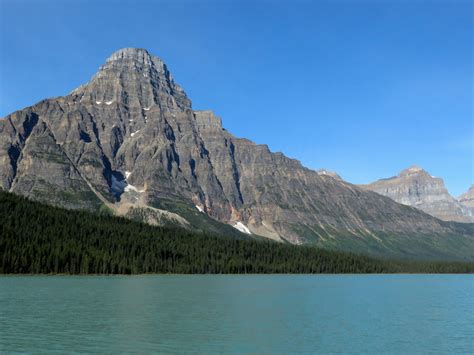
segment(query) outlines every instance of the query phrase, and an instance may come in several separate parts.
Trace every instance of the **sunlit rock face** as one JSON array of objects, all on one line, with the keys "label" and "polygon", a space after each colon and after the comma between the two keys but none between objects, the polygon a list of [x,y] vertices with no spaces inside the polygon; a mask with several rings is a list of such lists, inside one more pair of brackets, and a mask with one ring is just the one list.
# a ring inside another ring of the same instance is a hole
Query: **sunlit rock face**
[{"label": "sunlit rock face", "polygon": [[[385,235],[414,238],[418,235],[446,235],[454,233],[452,227],[415,209],[399,204],[388,198],[346,182],[336,175],[307,169],[298,161],[242,138],[237,138],[223,128],[221,119],[211,111],[195,111],[183,89],[176,83],[163,61],[143,49],[127,48],[118,51],[109,57],[92,79],[66,96],[48,99],[9,115],[0,121],[0,185],[2,189],[64,207],[96,209],[103,204],[120,211],[126,207],[170,209],[186,218],[192,213],[193,218],[211,218],[237,228],[242,231],[296,244],[311,244],[362,252],[377,242],[384,248],[391,248],[383,240]],[[430,199],[442,201],[442,192],[430,193]],[[439,182],[435,179],[429,189],[436,190]]]},{"label": "sunlit rock face", "polygon": [[415,207],[431,215],[446,221],[469,222],[474,222],[474,210],[467,205],[464,205],[452,197],[448,192],[442,179],[432,176],[428,172],[417,166],[413,166],[404,170],[397,176],[390,178],[379,180],[363,187],[389,197],[398,202],[406,205]]},{"label": "sunlit rock face", "polygon": [[329,176],[334,178],[338,180],[342,180],[341,176],[339,175],[335,172],[325,169],[320,169],[316,171],[319,175],[325,176]]},{"label": "sunlit rock face", "polygon": [[471,185],[471,186],[468,191],[465,192],[465,193],[458,197],[458,201],[462,204],[468,207],[473,208],[474,208],[474,185]]}]

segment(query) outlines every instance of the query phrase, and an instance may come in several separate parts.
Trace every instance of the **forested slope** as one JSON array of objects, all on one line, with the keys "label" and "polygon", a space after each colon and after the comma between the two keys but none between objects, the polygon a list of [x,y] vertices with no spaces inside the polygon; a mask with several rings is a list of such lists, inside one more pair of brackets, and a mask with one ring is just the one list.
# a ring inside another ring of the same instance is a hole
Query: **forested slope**
[{"label": "forested slope", "polygon": [[80,274],[128,274],[151,273],[374,273],[397,272],[474,272],[474,263],[399,262],[380,260],[353,254],[329,251],[310,247],[296,246],[268,241],[243,240],[196,233],[180,229],[154,227],[122,218],[105,215],[96,215],[89,212],[63,209],[42,204],[0,190],[0,273],[57,273]]}]

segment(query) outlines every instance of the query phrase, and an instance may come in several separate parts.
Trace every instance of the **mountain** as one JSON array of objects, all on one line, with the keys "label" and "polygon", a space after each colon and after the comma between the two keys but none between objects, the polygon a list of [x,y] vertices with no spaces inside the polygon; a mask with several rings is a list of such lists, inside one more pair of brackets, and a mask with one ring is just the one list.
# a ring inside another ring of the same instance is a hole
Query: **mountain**
[{"label": "mountain", "polygon": [[343,179],[335,172],[325,169],[319,169],[315,171],[320,175],[325,176],[329,176],[334,178],[335,179],[342,181]]},{"label": "mountain", "polygon": [[[367,185],[360,185],[363,187],[388,197],[400,203],[418,208],[423,211],[433,216],[446,221],[469,222],[474,222],[474,210],[468,204],[464,205],[451,196],[446,188],[442,179],[431,176],[428,172],[417,166],[413,166],[400,172],[398,176],[393,177],[376,181]],[[469,200],[468,192],[464,200]]]},{"label": "mountain", "polygon": [[257,235],[294,244],[311,244],[333,249],[340,249],[386,256],[432,258],[474,258],[474,235],[472,227],[443,222],[416,209],[396,203],[389,198],[306,168],[298,161],[270,151],[266,145],[258,145],[246,139],[237,138],[223,128],[221,120],[211,111],[195,111],[183,89],[176,83],[164,62],[143,49],[126,48],[113,53],[90,81],[65,96],[47,99],[27,108],[15,112],[0,120],[0,185],[4,190],[62,207],[104,210],[156,224],[176,223],[186,228]]},{"label": "mountain", "polygon": [[467,191],[463,194],[460,196],[459,196],[457,200],[463,205],[474,209],[474,185],[471,185],[471,186],[468,191]]}]

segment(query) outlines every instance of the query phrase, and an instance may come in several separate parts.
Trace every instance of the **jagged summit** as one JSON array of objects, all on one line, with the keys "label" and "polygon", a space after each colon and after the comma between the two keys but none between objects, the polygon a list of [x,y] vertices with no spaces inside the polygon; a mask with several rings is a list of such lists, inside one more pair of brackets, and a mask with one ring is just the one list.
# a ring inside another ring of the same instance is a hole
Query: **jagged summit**
[{"label": "jagged summit", "polygon": [[474,209],[474,185],[471,185],[469,189],[464,193],[458,197],[458,201],[464,205],[466,206]]},{"label": "jagged summit", "polygon": [[129,47],[127,48],[123,48],[116,51],[110,56],[106,60],[107,62],[116,60],[129,59],[133,59],[144,63],[151,62],[151,59],[154,58],[159,59],[159,58],[150,54],[147,50],[142,48],[137,48]]},{"label": "jagged summit", "polygon": [[429,214],[446,221],[470,222],[474,222],[474,212],[471,208],[464,206],[450,195],[442,179],[433,176],[419,166],[414,165],[400,172],[397,176],[386,179],[381,179],[370,184],[361,186],[378,193],[391,198],[400,203],[418,208]]},{"label": "jagged summit", "polygon": [[[444,236],[455,235],[465,241],[466,233],[412,208],[401,205],[387,198],[337,179],[323,176],[280,153],[273,153],[264,145],[258,145],[244,138],[238,138],[223,129],[221,119],[211,111],[194,111],[183,89],[175,82],[163,61],[143,49],[125,48],[112,54],[91,80],[68,95],[44,100],[35,105],[13,113],[0,122],[0,188],[52,204],[66,207],[96,210],[105,205],[116,213],[150,222],[165,223],[162,219],[182,220],[181,225],[212,233],[222,233],[222,224],[233,232],[243,231],[277,240],[285,240],[295,244],[311,244],[323,247],[401,256],[405,240],[411,253],[415,250],[433,257],[446,254],[451,249],[442,244],[451,242]],[[430,248],[411,241],[419,236]],[[441,241],[434,241],[435,236],[443,236]]]},{"label": "jagged summit", "polygon": [[89,82],[70,93],[78,100],[83,103],[89,102],[96,105],[104,104],[113,106],[124,105],[135,110],[146,109],[157,104],[164,111],[173,111],[185,109],[191,109],[191,102],[184,91],[174,80],[166,65],[160,58],[150,55],[147,50],[139,48],[124,48],[113,53],[99,69]]},{"label": "jagged summit", "polygon": [[413,165],[408,168],[401,171],[398,176],[403,176],[416,174],[423,173],[427,173],[424,169],[417,165]]},{"label": "jagged summit", "polygon": [[156,70],[160,73],[163,73],[171,77],[166,65],[162,59],[156,56],[151,55],[146,49],[138,48],[124,48],[115,52],[107,59],[105,64],[100,68],[102,70],[112,65],[123,68],[125,70],[148,71],[152,68]]},{"label": "jagged summit", "polygon": [[411,166],[406,169],[405,169],[401,172],[417,172],[425,170],[419,166],[415,164]]}]

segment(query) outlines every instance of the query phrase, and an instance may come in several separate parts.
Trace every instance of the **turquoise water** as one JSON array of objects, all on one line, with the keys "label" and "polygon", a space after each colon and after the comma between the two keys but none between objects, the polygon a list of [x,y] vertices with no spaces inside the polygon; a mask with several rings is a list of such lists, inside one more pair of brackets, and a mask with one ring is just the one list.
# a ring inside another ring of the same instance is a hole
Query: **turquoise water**
[{"label": "turquoise water", "polygon": [[197,276],[171,275],[167,276],[128,276],[100,277],[42,276],[0,277],[0,352],[16,351],[33,352],[153,352],[196,352],[205,353],[226,352],[281,353],[310,352],[379,353],[383,352],[400,353],[438,352],[443,353],[472,353],[474,332],[474,275],[372,275],[268,276],[264,275],[242,276]]}]

